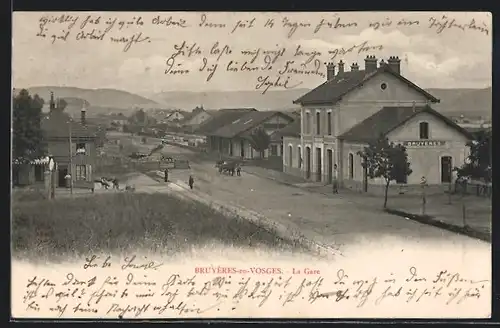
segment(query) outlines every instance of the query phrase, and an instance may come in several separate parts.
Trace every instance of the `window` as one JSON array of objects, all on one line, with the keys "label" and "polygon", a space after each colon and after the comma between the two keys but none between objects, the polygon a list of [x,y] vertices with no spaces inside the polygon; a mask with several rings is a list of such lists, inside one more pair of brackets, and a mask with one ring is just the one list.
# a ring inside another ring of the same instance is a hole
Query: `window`
[{"label": "window", "polygon": [[321,131],[321,125],[320,112],[316,112],[316,134],[319,135],[320,135]]},{"label": "window", "polygon": [[84,165],[76,165],[75,168],[75,180],[86,180],[86,166]]},{"label": "window", "polygon": [[283,144],[280,144],[280,151],[279,155],[282,156],[283,156]]},{"label": "window", "polygon": [[327,131],[328,135],[332,135],[332,114],[333,113],[329,112],[327,114]]},{"label": "window", "polygon": [[419,126],[419,129],[420,139],[429,139],[429,126],[427,122],[421,122]]},{"label": "window", "polygon": [[77,143],[76,146],[76,154],[85,154],[86,150],[85,143]]},{"label": "window", "polygon": [[385,83],[381,83],[381,86],[380,86],[382,90],[385,90],[387,88],[387,84]]},{"label": "window", "polygon": [[277,154],[278,150],[277,145],[272,145],[271,148],[271,155],[273,156],[277,156]]},{"label": "window", "polygon": [[349,179],[353,179],[354,173],[354,158],[352,153],[350,153],[348,157],[348,166],[349,170],[348,175],[349,175]]},{"label": "window", "polygon": [[311,125],[310,117],[310,113],[308,112],[307,111],[306,116],[305,129],[305,133],[308,134],[310,133],[310,123]]},{"label": "window", "polygon": [[289,148],[288,161],[288,165],[289,167],[293,167],[293,148],[290,144]]}]

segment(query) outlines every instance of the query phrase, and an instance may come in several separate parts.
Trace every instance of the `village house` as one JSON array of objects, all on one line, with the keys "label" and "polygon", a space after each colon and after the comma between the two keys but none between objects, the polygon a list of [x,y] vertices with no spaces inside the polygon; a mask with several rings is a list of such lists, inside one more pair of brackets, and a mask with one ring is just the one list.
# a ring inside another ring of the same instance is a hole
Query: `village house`
[{"label": "village house", "polygon": [[[249,159],[257,158],[261,155],[253,149],[251,145],[251,136],[254,130],[261,127],[268,135],[272,135],[276,131],[284,127],[293,121],[293,116],[277,111],[253,111],[236,118],[214,131],[210,132],[209,137],[214,144],[218,146],[217,151],[225,155]],[[281,156],[281,151],[278,144],[271,144],[270,147],[264,151],[264,157],[275,156]]]},{"label": "village house", "polygon": [[196,107],[188,116],[183,118],[185,119],[180,123],[185,127],[186,132],[192,132],[196,130],[200,125],[208,120],[212,117],[210,113],[205,110],[204,110],[203,106],[199,107]]},{"label": "village house", "polygon": [[41,126],[45,136],[47,144],[47,153],[54,158],[56,172],[55,181],[57,187],[66,187],[66,176],[69,174],[72,178],[74,188],[86,188],[93,189],[94,185],[93,172],[96,156],[96,151],[97,131],[94,127],[87,124],[86,119],[86,109],[82,107],[80,121],[74,120],[67,114],[58,108],[54,100],[53,94],[51,94],[50,105],[50,112],[42,121]]},{"label": "village house", "polygon": [[452,183],[452,168],[463,164],[468,152],[466,143],[472,136],[465,130],[449,119],[432,109],[431,105],[440,101],[402,76],[400,70],[400,61],[398,57],[390,57],[388,62],[381,61],[379,66],[375,56],[366,56],[364,70],[360,70],[357,63],[352,63],[350,71],[344,70],[345,64],[341,59],[336,73],[334,63],[327,64],[327,81],[293,102],[301,105],[300,136],[293,133],[283,138],[284,146],[283,166],[285,171],[315,181],[331,183],[333,175],[333,166],[337,163],[339,184],[345,187],[366,191],[369,184],[379,185],[382,181],[378,179],[368,179],[366,172],[362,166],[362,159],[357,153],[374,140],[382,135],[397,143],[402,143],[406,146],[413,173],[406,179],[402,177],[399,182],[403,184],[420,184],[422,176],[426,178],[428,184]]}]

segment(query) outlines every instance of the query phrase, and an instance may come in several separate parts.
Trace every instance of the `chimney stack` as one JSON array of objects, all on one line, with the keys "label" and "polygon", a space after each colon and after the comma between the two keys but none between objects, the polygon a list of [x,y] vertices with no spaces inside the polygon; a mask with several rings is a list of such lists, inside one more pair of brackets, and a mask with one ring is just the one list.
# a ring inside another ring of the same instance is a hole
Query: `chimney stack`
[{"label": "chimney stack", "polygon": [[81,112],[81,124],[84,125],[86,124],[86,108],[84,107],[82,107]]},{"label": "chimney stack", "polygon": [[327,81],[328,81],[334,78],[335,74],[335,64],[332,62],[328,62],[327,64],[326,62],[327,72],[327,77],[326,75]]},{"label": "chimney stack", "polygon": [[396,56],[390,56],[388,62],[388,66],[395,72],[399,74],[401,74],[400,68],[400,64],[401,60]]},{"label": "chimney stack", "polygon": [[366,73],[370,73],[376,71],[377,69],[377,58],[373,55],[369,56],[368,55],[365,59],[365,69]]},{"label": "chimney stack", "polygon": [[50,112],[52,112],[55,108],[54,94],[51,90],[50,95]]},{"label": "chimney stack", "polygon": [[344,72],[344,63],[341,59],[338,64],[339,68],[337,75],[338,76],[343,74]]},{"label": "chimney stack", "polygon": [[359,71],[359,65],[357,63],[353,63],[351,66],[351,71]]}]

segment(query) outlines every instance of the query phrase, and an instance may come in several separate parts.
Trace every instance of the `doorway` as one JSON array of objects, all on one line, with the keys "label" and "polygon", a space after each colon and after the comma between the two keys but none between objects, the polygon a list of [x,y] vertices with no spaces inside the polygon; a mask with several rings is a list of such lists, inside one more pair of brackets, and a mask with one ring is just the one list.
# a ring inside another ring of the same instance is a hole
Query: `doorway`
[{"label": "doorway", "polygon": [[59,168],[58,171],[58,187],[65,187],[66,185],[66,181],[65,177],[68,173],[68,168],[66,167],[64,168]]},{"label": "doorway", "polygon": [[316,148],[317,167],[316,173],[317,171],[316,178],[317,182],[321,182],[322,172],[322,159],[321,148]]},{"label": "doorway", "polygon": [[444,156],[442,157],[441,158],[441,183],[451,183],[452,177],[452,157],[450,156]]},{"label": "doorway", "polygon": [[241,158],[245,158],[245,150],[244,146],[245,148],[244,140],[241,140],[240,143],[240,154]]},{"label": "doorway", "polygon": [[306,147],[306,179],[310,179],[311,171],[311,151],[310,147]]},{"label": "doorway", "polygon": [[333,160],[333,151],[330,149],[328,149],[327,152],[327,179],[328,184],[332,183],[332,178]]}]

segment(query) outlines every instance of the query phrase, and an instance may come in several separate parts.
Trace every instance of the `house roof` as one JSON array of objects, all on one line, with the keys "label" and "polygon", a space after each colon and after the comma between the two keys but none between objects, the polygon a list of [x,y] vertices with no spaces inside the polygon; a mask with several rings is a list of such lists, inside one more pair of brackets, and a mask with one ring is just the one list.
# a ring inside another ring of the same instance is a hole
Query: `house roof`
[{"label": "house roof", "polygon": [[356,125],[338,137],[340,139],[351,141],[366,143],[375,140],[381,136],[385,136],[414,117],[424,112],[433,115],[451,127],[464,135],[469,139],[474,138],[471,134],[448,118],[430,107],[431,106],[427,106],[384,107],[379,111]]},{"label": "house roof", "polygon": [[71,136],[77,138],[79,137],[92,138],[96,137],[97,129],[95,126],[89,124],[83,125],[79,121],[73,120],[70,121],[70,116],[66,113],[57,110],[47,114],[42,120],[41,125],[43,131],[48,138],[55,137],[65,138],[69,137],[70,128],[69,124],[71,124]]},{"label": "house roof", "polygon": [[201,124],[194,132],[194,133],[202,135],[210,135],[217,130],[225,125],[229,124],[248,113],[257,110],[253,108],[242,108],[238,109],[222,109],[215,112],[214,114],[210,113],[212,116],[211,118]]},{"label": "house roof", "polygon": [[236,119],[232,122],[221,127],[211,134],[222,137],[231,138],[235,137],[248,131],[255,127],[274,116],[278,115],[289,118],[291,121],[292,117],[291,116],[278,111],[252,111]]},{"label": "house roof", "polygon": [[368,73],[364,70],[354,71],[350,71],[344,72],[341,76],[337,75],[332,79],[325,82],[293,102],[295,104],[300,104],[304,105],[311,104],[315,104],[336,103],[344,96],[355,89],[362,86],[366,82],[375,76],[383,72],[389,73],[425,96],[425,97],[433,102],[439,102],[439,100],[392,69],[386,64],[381,64],[381,66],[372,72]]},{"label": "house roof", "polygon": [[300,119],[300,118],[295,120],[294,121],[283,128],[275,132],[271,135],[271,140],[273,141],[277,141],[282,139],[280,138],[287,136],[296,137],[300,137],[301,132]]}]

